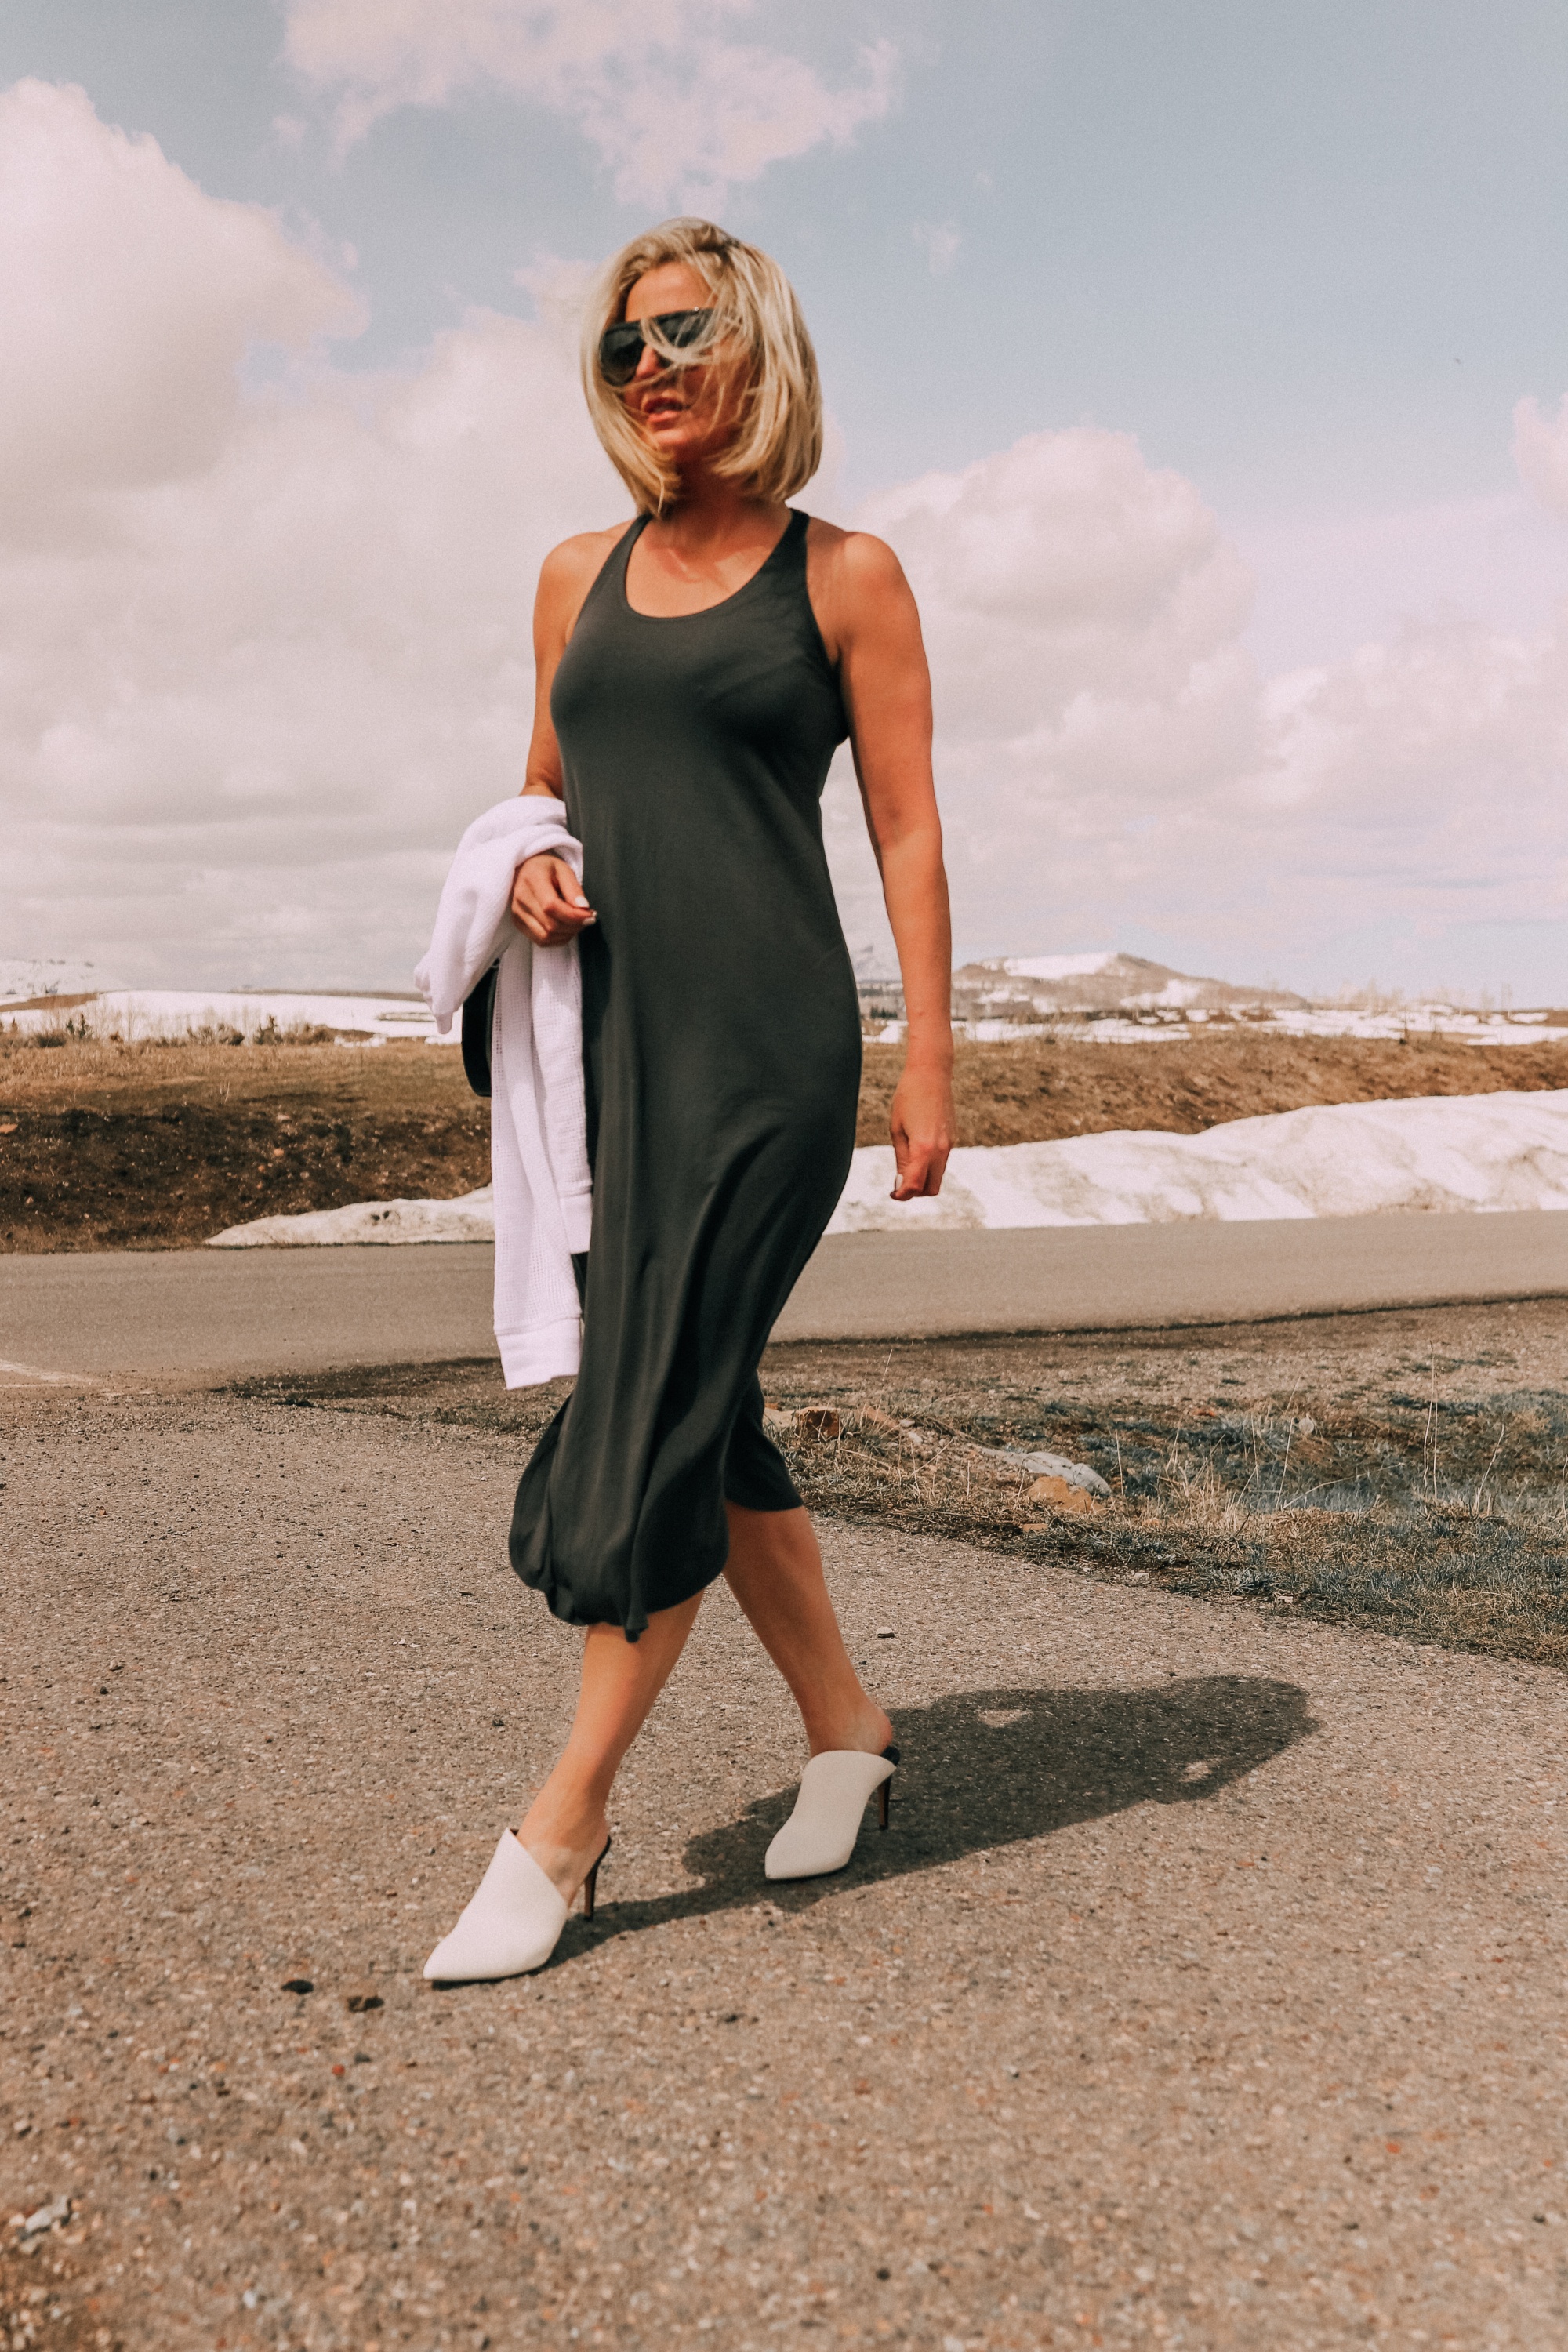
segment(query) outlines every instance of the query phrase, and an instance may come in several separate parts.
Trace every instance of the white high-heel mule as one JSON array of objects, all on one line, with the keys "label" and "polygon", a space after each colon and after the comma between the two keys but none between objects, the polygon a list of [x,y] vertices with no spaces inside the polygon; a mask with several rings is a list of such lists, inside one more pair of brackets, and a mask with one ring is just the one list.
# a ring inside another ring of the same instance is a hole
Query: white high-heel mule
[{"label": "white high-heel mule", "polygon": [[900,1757],[897,1746],[889,1746],[879,1756],[859,1751],[825,1751],[812,1758],[804,1769],[795,1809],[770,1844],[764,1861],[765,1877],[773,1881],[803,1878],[834,1873],[845,1867],[853,1853],[867,1803],[872,1793],[879,1793],[879,1828],[888,1827],[891,1777]]},{"label": "white high-heel mule", "polygon": [[[537,1969],[548,1961],[563,1932],[571,1906],[536,1860],[509,1829],[503,1832],[482,1881],[451,1932],[434,1949],[423,1970],[426,1981],[454,1983],[499,1979]],[[598,1869],[611,1845],[608,1838],[584,1882],[584,1918],[593,1919]]]}]

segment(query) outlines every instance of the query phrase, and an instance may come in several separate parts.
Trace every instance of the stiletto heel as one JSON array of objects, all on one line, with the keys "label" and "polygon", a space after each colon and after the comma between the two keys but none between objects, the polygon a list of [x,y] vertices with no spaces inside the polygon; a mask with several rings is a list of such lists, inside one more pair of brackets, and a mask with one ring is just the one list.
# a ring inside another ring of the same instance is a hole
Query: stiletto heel
[{"label": "stiletto heel", "polygon": [[803,1773],[795,1804],[790,1818],[770,1843],[763,1864],[768,1880],[797,1879],[830,1874],[845,1867],[853,1853],[868,1800],[874,1792],[879,1795],[879,1827],[888,1827],[890,1781],[900,1757],[897,1746],[889,1746],[878,1757],[863,1751],[824,1751],[810,1759]]},{"label": "stiletto heel", "polygon": [[[510,1830],[504,1831],[483,1880],[449,1935],[439,1943],[425,1965],[424,1977],[431,1982],[454,1983],[495,1980],[539,1969],[551,1958],[571,1908],[543,1869]],[[609,1849],[608,1838],[584,1881],[585,1917],[592,1919],[598,1869]]]},{"label": "stiletto heel", "polygon": [[585,1922],[590,1922],[594,1919],[596,1894],[596,1884],[599,1868],[610,1850],[611,1839],[606,1837],[605,1843],[598,1857],[591,1867],[584,1882],[584,1917]]},{"label": "stiletto heel", "polygon": [[879,1830],[885,1832],[889,1825],[890,1804],[890,1779],[882,1783],[879,1790]]}]

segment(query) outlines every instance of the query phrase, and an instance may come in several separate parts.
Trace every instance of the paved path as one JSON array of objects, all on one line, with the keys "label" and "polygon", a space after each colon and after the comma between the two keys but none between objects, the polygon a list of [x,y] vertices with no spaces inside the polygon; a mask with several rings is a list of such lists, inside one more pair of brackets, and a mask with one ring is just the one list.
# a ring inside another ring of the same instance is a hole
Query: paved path
[{"label": "paved path", "polygon": [[1226,1323],[1339,1310],[1568,1293],[1568,1213],[1527,1212],[1496,1214],[1398,1214],[1349,1218],[1008,1230],[926,1235],[868,1234],[838,1237],[820,1246],[778,1327],[779,1339],[930,1336],[989,1330],[1140,1328],[1188,1323]]},{"label": "paved path", "polygon": [[0,1383],[35,1372],[108,1378],[136,1374],[220,1380],[255,1372],[315,1371],[345,1365],[459,1360],[495,1355],[491,1312],[493,1252],[488,1244],[305,1250],[123,1252],[0,1257]]},{"label": "paved path", "polygon": [[[913,1234],[836,1237],[820,1246],[778,1326],[779,1339],[904,1337],[994,1330],[1132,1328],[1241,1321],[1331,1310],[1568,1293],[1568,1213],[1517,1213]],[[482,1244],[275,1251],[130,1253],[0,1257],[0,1383],[36,1371],[57,1374],[229,1377],[250,1372],[310,1371],[355,1363],[452,1360],[490,1355],[491,1251]]]},{"label": "paved path", "polygon": [[416,1975],[562,1735],[577,1642],[510,1578],[500,1549],[517,1464],[499,1438],[356,1411],[58,1391],[11,1401],[0,1626],[8,1817],[0,2217],[72,2199],[71,2220],[26,2254],[0,2248],[0,2310],[42,2285],[64,2316],[38,2342],[140,2352],[375,2347],[758,2352],[787,2343],[1014,2352],[1066,2345],[1337,2352],[1351,2345],[1548,2352],[1568,2341],[1563,1812],[1568,1695],[1559,1675],[1074,1577],[878,1529],[827,1531],[830,1570],[848,1634],[897,1717],[905,1750],[889,1829],[838,1880],[769,1890],[759,1861],[802,1760],[788,1704],[721,1587],[621,1784],[596,1927],[572,1926],[552,1969],[531,1981],[434,1996]]}]

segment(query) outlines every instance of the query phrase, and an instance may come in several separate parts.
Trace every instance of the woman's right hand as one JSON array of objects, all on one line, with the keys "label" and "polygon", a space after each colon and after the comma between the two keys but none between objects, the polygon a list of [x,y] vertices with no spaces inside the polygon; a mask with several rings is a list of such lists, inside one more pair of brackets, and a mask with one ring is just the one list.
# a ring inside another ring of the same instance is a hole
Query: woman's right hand
[{"label": "woman's right hand", "polygon": [[514,920],[531,940],[543,947],[567,943],[597,919],[570,864],[553,853],[540,853],[525,860],[515,872],[510,911]]}]

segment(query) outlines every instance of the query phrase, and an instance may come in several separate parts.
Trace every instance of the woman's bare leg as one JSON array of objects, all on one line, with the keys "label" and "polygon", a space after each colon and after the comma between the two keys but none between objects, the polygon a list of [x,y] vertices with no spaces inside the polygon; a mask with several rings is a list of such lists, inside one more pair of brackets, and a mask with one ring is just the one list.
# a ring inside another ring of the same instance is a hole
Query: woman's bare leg
[{"label": "woman's bare leg", "polygon": [[805,1508],[761,1513],[729,1503],[730,1550],[725,1574],[739,1604],[788,1685],[801,1713],[812,1756],[826,1749],[857,1749],[878,1755],[893,1738],[893,1728],[887,1715],[863,1689],[846,1649],[826,1588],[819,1549]]},{"label": "woman's bare leg", "polygon": [[674,1665],[695,1621],[701,1593],[686,1602],[652,1614],[643,1633],[634,1644],[614,1625],[593,1625],[585,1633],[578,1707],[567,1744],[517,1832],[518,1838],[569,1901],[605,1843],[605,1810],[615,1775]]}]

